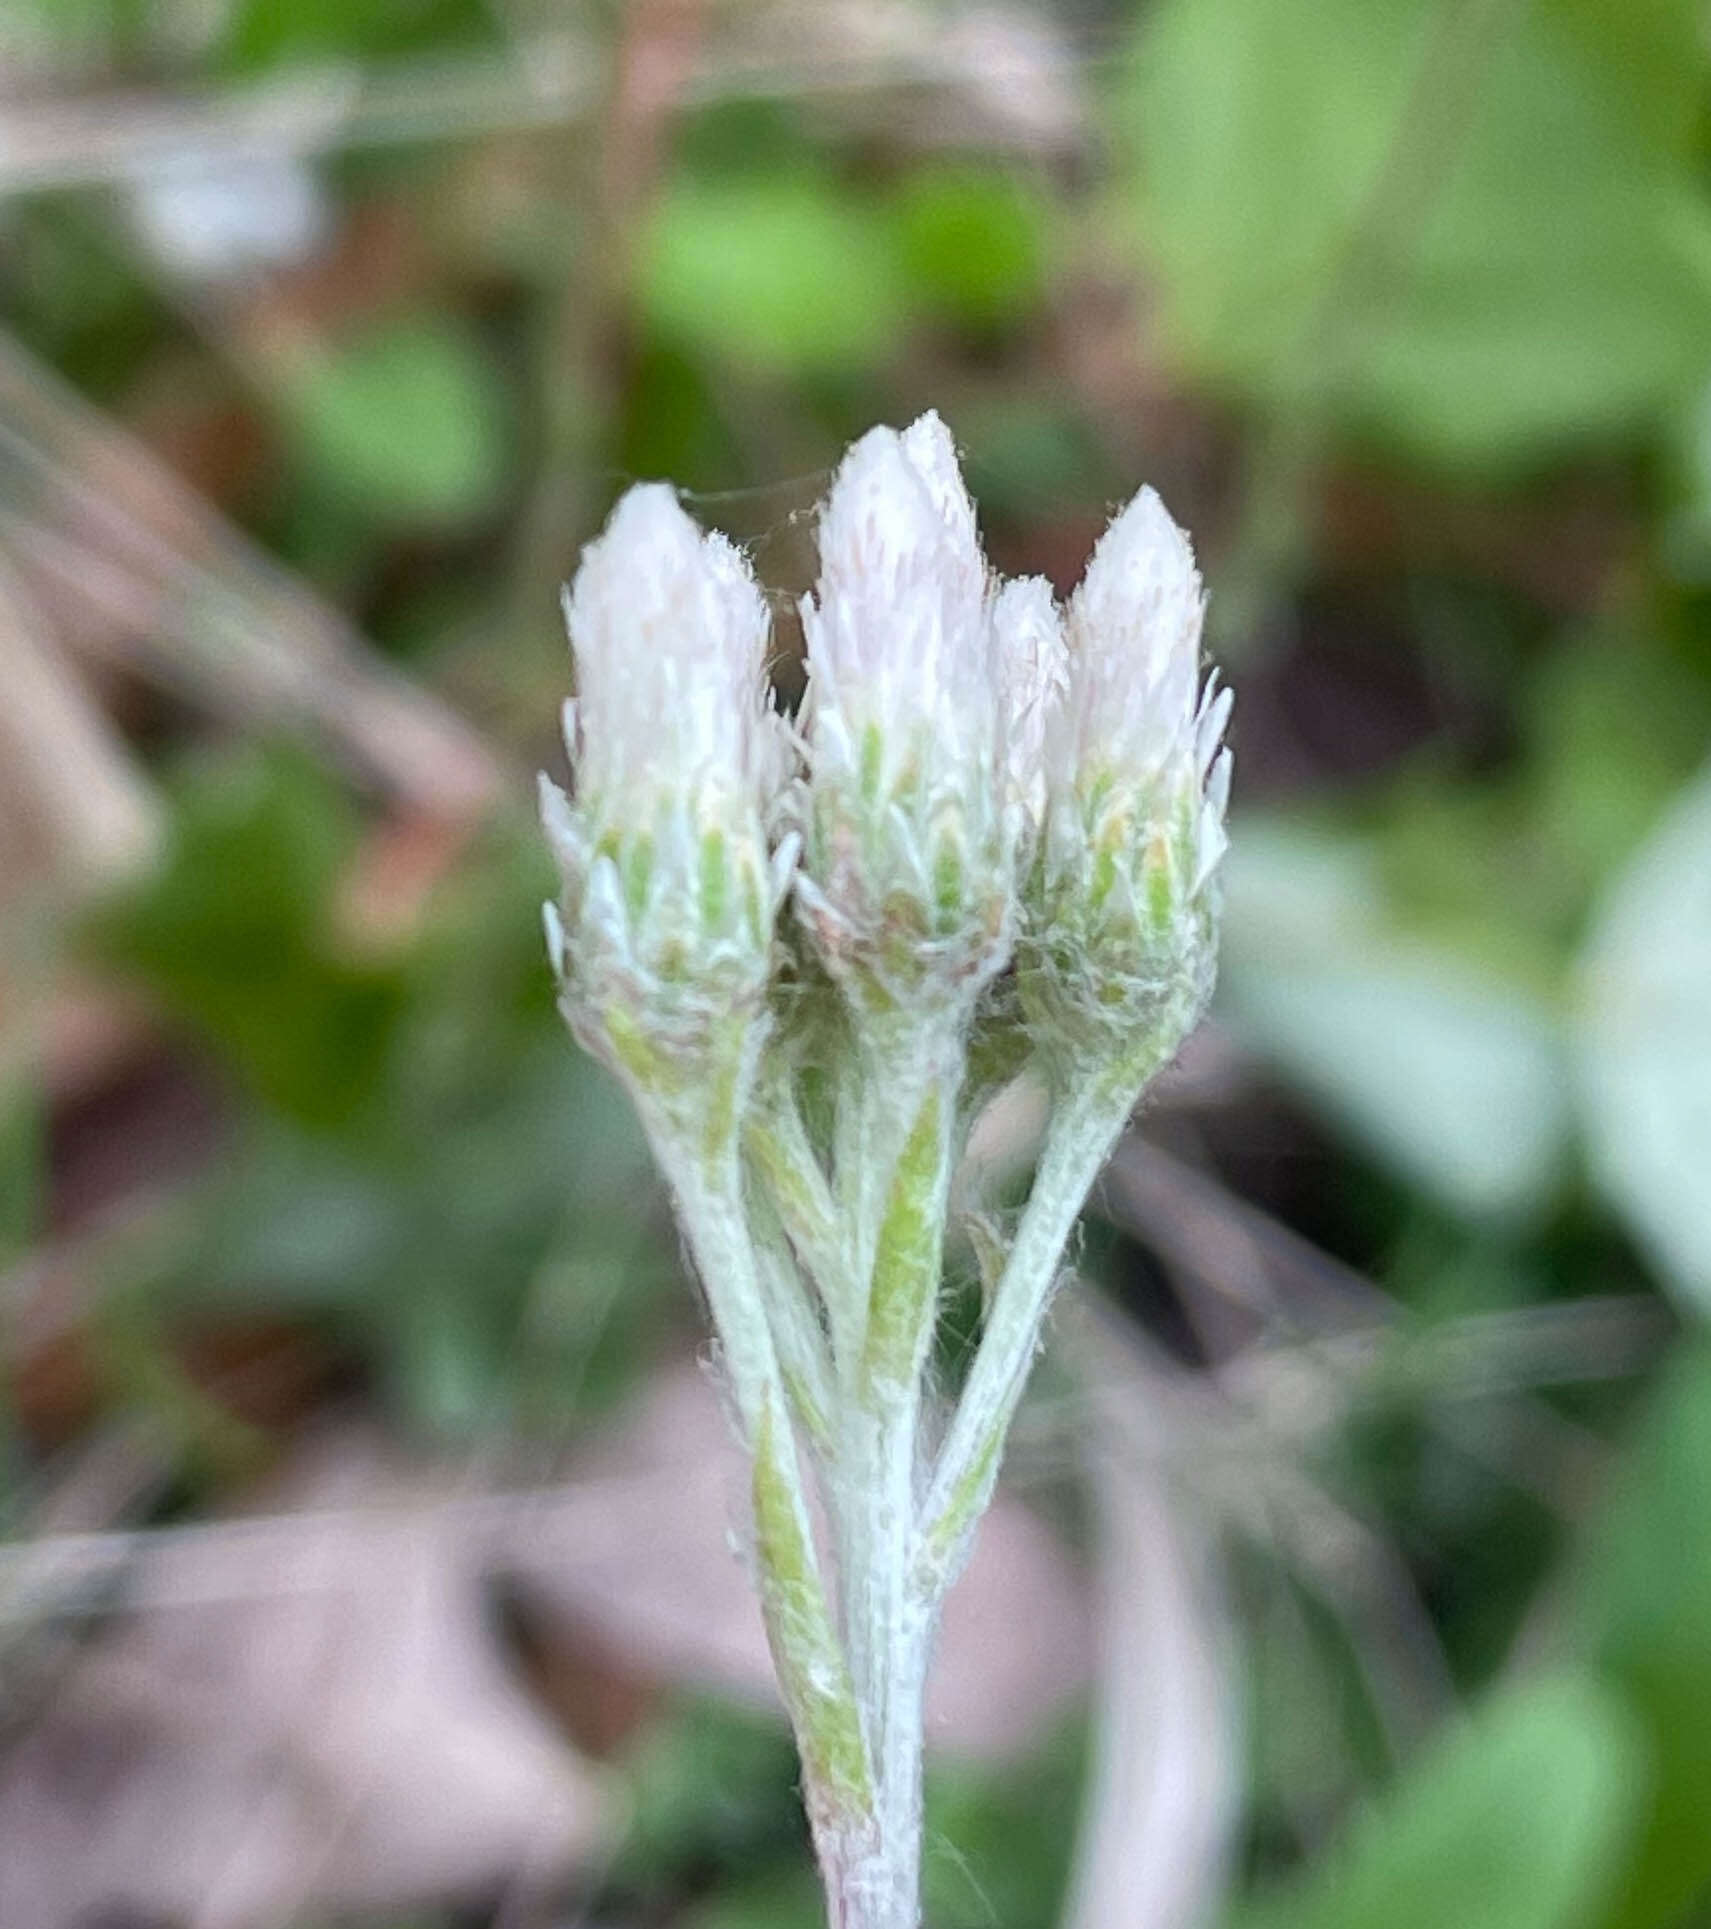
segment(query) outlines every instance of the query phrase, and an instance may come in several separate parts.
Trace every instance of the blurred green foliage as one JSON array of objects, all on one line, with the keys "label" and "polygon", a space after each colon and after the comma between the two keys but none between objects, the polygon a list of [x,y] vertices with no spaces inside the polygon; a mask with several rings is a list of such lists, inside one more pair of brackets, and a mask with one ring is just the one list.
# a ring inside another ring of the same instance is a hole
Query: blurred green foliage
[{"label": "blurred green foliage", "polygon": [[877,368],[894,359],[910,322],[940,320],[982,336],[1021,322],[1036,310],[1046,287],[1047,202],[1013,169],[965,167],[923,167],[885,197],[811,168],[758,174],[748,168],[678,181],[661,199],[649,228],[640,283],[643,317],[664,337],[762,375],[805,378]]},{"label": "blurred green foliage", "polygon": [[1584,1067],[1588,1126],[1595,1169],[1616,1208],[1623,1213],[1661,1271],[1701,1313],[1711,1296],[1711,1181],[1703,1154],[1711,1113],[1711,775],[1686,788],[1636,859],[1618,874],[1585,960]]},{"label": "blurred green foliage", "polygon": [[29,1089],[6,1093],[0,1108],[0,1264],[15,1264],[30,1248],[41,1231],[46,1173],[42,1108],[38,1095]]},{"label": "blurred green foliage", "polygon": [[222,65],[235,72],[264,72],[280,64],[311,60],[374,60],[418,53],[446,54],[454,50],[498,46],[497,24],[490,10],[473,0],[377,0],[355,7],[332,0],[242,0],[228,12],[218,53]]},{"label": "blurred green foliage", "polygon": [[336,1126],[374,1097],[377,1079],[394,1043],[405,994],[401,966],[353,961],[339,954],[330,928],[334,892],[355,850],[357,827],[351,808],[317,767],[298,755],[271,760],[248,756],[229,768],[191,772],[175,794],[170,844],[157,874],[131,904],[107,915],[105,949],[114,962],[145,979],[177,1010],[205,1029],[259,1096],[288,1119],[311,1126]]},{"label": "blurred green foliage", "polygon": [[176,792],[172,844],[156,877],[135,898],[104,913],[94,934],[101,954],[148,987],[258,1103],[178,1244],[150,1255],[143,1288],[157,1307],[209,1302],[290,1309],[354,1330],[408,1415],[465,1434],[557,1425],[581,1403],[599,1403],[626,1384],[672,1266],[648,1207],[652,1180],[637,1128],[614,1086],[565,1044],[539,958],[538,906],[547,882],[531,824],[498,823],[435,900],[420,934],[370,958],[338,931],[336,894],[358,835],[350,805],[324,772],[299,755],[242,753],[187,771]]},{"label": "blurred green foliage", "polygon": [[1439,1741],[1399,1787],[1380,1800],[1307,1878],[1289,1892],[1247,1909],[1235,1919],[1247,1929],[1361,1929],[1381,1921],[1403,1929],[1430,1929],[1449,1921],[1474,1929],[1548,1929],[1595,1920],[1642,1800],[1646,1756],[1619,1705],[1583,1681],[1567,1678],[1514,1688]]},{"label": "blurred green foliage", "polygon": [[327,492],[341,513],[402,525],[457,524],[492,511],[500,501],[511,469],[507,394],[491,361],[465,331],[436,318],[413,318],[378,327],[328,351],[289,356],[278,371],[277,398],[287,441],[308,471],[307,486]]},{"label": "blurred green foliage", "polygon": [[1317,410],[1334,423],[1462,476],[1518,468],[1621,431],[1656,429],[1700,378],[1711,315],[1711,231],[1697,146],[1703,56],[1698,9],[1684,0],[1635,8],[1570,0],[1532,6],[1495,0],[1331,0],[1303,9],[1277,0],[1167,0],[1148,29],[1129,110],[1139,151],[1140,234],[1160,269],[1173,339],[1198,375],[1276,408]]},{"label": "blurred green foliage", "polygon": [[1703,1526],[1711,1500],[1711,1355],[1695,1341],[1675,1363],[1656,1392],[1623,1474],[1584,1550],[1575,1611],[1590,1653],[1641,1716],[1650,1745],[1653,1784],[1639,1847],[1604,1920],[1625,1929],[1681,1921],[1711,1880],[1711,1839],[1703,1822],[1711,1801],[1711,1600],[1711,1543]]},{"label": "blurred green foliage", "polygon": [[[816,1929],[824,1920],[824,1899],[806,1859],[808,1850],[795,1791],[797,1766],[777,1725],[714,1703],[696,1702],[674,1711],[673,1720],[650,1731],[627,1763],[637,1802],[615,1880],[632,1904],[692,1883],[696,1871],[721,1870],[723,1879],[684,1918],[695,1929]],[[928,1920],[944,1929],[986,1923],[1049,1925],[1061,1901],[1073,1839],[1084,1738],[1077,1724],[1007,1771],[950,1762],[934,1764],[928,1774],[924,1890]]]},{"label": "blurred green foliage", "polygon": [[643,312],[660,333],[766,374],[792,376],[872,367],[889,357],[906,311],[904,287],[884,223],[866,198],[807,176],[676,183],[654,214],[642,287]]}]

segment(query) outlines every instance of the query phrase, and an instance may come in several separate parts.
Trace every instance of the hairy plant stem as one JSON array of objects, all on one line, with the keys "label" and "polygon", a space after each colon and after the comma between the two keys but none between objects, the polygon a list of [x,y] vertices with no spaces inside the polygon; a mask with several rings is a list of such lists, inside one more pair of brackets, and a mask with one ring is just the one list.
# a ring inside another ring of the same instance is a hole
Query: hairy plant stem
[{"label": "hairy plant stem", "polygon": [[936,1320],[965,1028],[961,1013],[872,1027],[863,1041],[866,1077],[853,1099],[863,1110],[857,1138],[870,1170],[865,1184],[852,1190],[864,1209],[864,1223],[850,1227],[853,1260],[865,1267],[866,1294],[860,1346],[841,1363],[844,1395],[834,1487],[842,1622],[851,1675],[876,1776],[871,1836],[839,1870],[831,1891],[831,1916],[840,1929],[915,1929],[919,1916],[925,1687],[939,1605],[919,1585],[917,1472],[923,1383]]},{"label": "hairy plant stem", "polygon": [[734,1129],[725,1140],[710,1139],[703,1120],[643,1102],[640,1108],[707,1296],[743,1435],[754,1462],[754,1555],[762,1607],[777,1674],[798,1744],[810,1824],[827,1882],[855,1844],[874,1835],[874,1769],[846,1660],[831,1617],[791,1420],[792,1403],[769,1322],[762,1271],[746,1217],[739,1147]]},{"label": "hairy plant stem", "polygon": [[913,1427],[879,1416],[855,1415],[847,1429],[839,1511],[841,1597],[850,1671],[876,1776],[870,1826],[827,1873],[829,1910],[836,1929],[916,1929],[919,1914],[925,1685],[936,1615],[916,1584]]},{"label": "hairy plant stem", "polygon": [[860,1283],[851,1277],[850,1260],[841,1238],[838,1206],[808,1137],[795,1094],[787,1079],[763,1086],[759,1104],[745,1125],[745,1146],[751,1168],[822,1307],[833,1361],[850,1358],[859,1342],[859,1324],[864,1312]]},{"label": "hairy plant stem", "polygon": [[845,1409],[836,1485],[841,1616],[851,1676],[876,1777],[872,1835],[859,1856],[839,1873],[843,1892],[833,1910],[834,1921],[855,1929],[915,1929],[918,1915],[925,1687],[937,1611],[918,1586],[916,1498],[917,1407],[907,1399],[877,1399]]},{"label": "hairy plant stem", "polygon": [[[1164,1049],[1074,1068],[1063,1076],[1030,1197],[992,1294],[982,1341],[923,1497],[919,1424],[938,1305],[944,1231],[959,1122],[965,1012],[874,1022],[861,1040],[861,1071],[845,1085],[836,1152],[861,1164],[828,1187],[796,1119],[773,1103],[749,1132],[747,1180],[736,1130],[720,1136],[695,1104],[641,1107],[708,1298],[743,1433],[755,1461],[755,1557],[769,1637],[801,1753],[804,1792],[834,1929],[919,1929],[925,1687],[940,1610],[995,1487],[1002,1446],[1028,1375],[1065,1247],[1087,1194]],[[820,1568],[791,1416],[806,1426],[818,1455],[837,1558],[835,1622]],[[787,1300],[797,1261],[815,1270],[830,1328],[825,1336]]]},{"label": "hairy plant stem", "polygon": [[979,1347],[933,1471],[921,1517],[920,1549],[924,1585],[941,1597],[965,1561],[974,1530],[994,1492],[1005,1439],[1026,1384],[1067,1245],[1087,1197],[1147,1081],[1170,1054],[1159,1049],[1137,1063],[1091,1064],[1076,1068],[1063,1080],[1022,1218],[992,1295]]}]

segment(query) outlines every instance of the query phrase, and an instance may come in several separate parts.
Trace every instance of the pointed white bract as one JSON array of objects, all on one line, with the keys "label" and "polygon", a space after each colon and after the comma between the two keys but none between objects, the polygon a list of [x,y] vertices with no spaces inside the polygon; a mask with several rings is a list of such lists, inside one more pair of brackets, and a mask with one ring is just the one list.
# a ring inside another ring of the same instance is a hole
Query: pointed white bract
[{"label": "pointed white bract", "polygon": [[723,1014],[759,1013],[770,973],[772,924],[778,897],[767,833],[787,771],[788,739],[774,710],[767,680],[768,610],[745,560],[722,535],[702,532],[663,483],[628,490],[584,558],[564,601],[578,692],[564,719],[573,795],[541,779],[542,822],[563,879],[562,913],[552,910],[547,930],[567,1016],[583,1041],[614,1064],[622,1058],[613,1040],[648,1035],[656,1046],[693,1054]]},{"label": "pointed white bract", "polygon": [[1231,757],[1221,746],[1231,701],[1211,677],[1201,685],[1200,646],[1205,598],[1190,544],[1151,488],[1143,488],[1104,533],[1066,612],[1067,647],[1061,698],[1045,709],[1043,854],[1030,888],[1028,962],[1036,1015],[1046,1032],[1080,1037],[1084,1049],[1112,1049],[1116,1032],[1191,1026],[1209,994],[1215,946],[1214,875],[1224,848]]},{"label": "pointed white bract", "polygon": [[875,428],[852,447],[836,475],[821,518],[819,588],[803,605],[809,676],[806,733],[816,781],[860,780],[865,759],[871,783],[876,760],[880,788],[890,791],[905,768],[920,764],[924,786],[974,789],[990,779],[995,759],[995,694],[984,560],[948,433],[934,414],[901,433]]},{"label": "pointed white bract", "polygon": [[1166,763],[1192,723],[1198,683],[1204,596],[1190,545],[1152,489],[1144,487],[1105,531],[1069,604],[1071,687],[1052,749],[1059,782],[1113,771],[1140,780]]},{"label": "pointed white bract", "polygon": [[1200,645],[1206,599],[1189,541],[1151,488],[1143,488],[1106,530],[1069,605],[1068,692],[1054,719],[1047,755],[1054,793],[1067,803],[1101,793],[1106,814],[1152,812],[1175,838],[1182,815],[1191,818],[1187,895],[1201,888],[1221,856],[1223,804],[1229,785],[1226,759],[1220,797],[1208,794],[1209,777],[1229,715],[1230,693],[1217,691],[1214,677],[1201,689]]},{"label": "pointed white bract", "polygon": [[578,802],[612,816],[626,810],[647,815],[662,786],[696,794],[705,809],[767,809],[779,779],[778,738],[767,686],[768,609],[746,561],[721,534],[700,531],[667,484],[633,486],[617,504],[601,537],[589,544],[564,602],[577,686],[571,754]]},{"label": "pointed white bract", "polygon": [[1047,793],[1047,745],[1061,730],[1061,712],[1069,693],[1069,664],[1063,617],[1050,582],[1042,577],[1005,580],[993,603],[993,625],[1000,668],[1009,800],[1022,819],[1020,835],[1031,842],[1043,822]]}]

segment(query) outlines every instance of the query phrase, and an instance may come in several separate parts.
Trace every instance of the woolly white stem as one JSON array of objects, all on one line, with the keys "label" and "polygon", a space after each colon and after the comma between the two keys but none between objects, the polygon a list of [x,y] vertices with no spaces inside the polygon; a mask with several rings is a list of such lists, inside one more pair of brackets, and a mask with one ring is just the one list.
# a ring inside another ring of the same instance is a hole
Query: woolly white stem
[{"label": "woolly white stem", "polygon": [[740,1174],[734,1151],[707,1156],[675,1132],[649,1129],[655,1155],[671,1186],[677,1217],[690,1248],[711,1315],[746,1444],[751,1445],[763,1411],[774,1393],[782,1404],[784,1390],[775,1345],[768,1325],[759,1270],[743,1206]]},{"label": "woolly white stem", "polygon": [[919,1873],[922,1837],[922,1770],[925,1684],[934,1630],[932,1612],[916,1585],[914,1498],[914,1428],[899,1416],[849,1415],[840,1507],[840,1564],[845,1629],[853,1682],[875,1772],[873,1832],[838,1871],[831,1898],[833,1922],[849,1929],[916,1929],[919,1919]]},{"label": "woolly white stem", "polygon": [[759,1266],[747,1222],[736,1137],[712,1147],[701,1133],[645,1104],[641,1109],[704,1286],[745,1440],[755,1463],[755,1557],[763,1609],[780,1685],[796,1732],[810,1822],[828,1886],[853,1845],[874,1838],[875,1775],[847,1665],[831,1619],[789,1414],[790,1404],[768,1320]]},{"label": "woolly white stem", "polygon": [[1007,1434],[1030,1371],[1066,1247],[1088,1193],[1122,1131],[1155,1060],[1138,1076],[1091,1069],[1070,1085],[1053,1112],[1029,1199],[991,1302],[980,1343],[932,1476],[922,1516],[921,1551],[925,1583],[939,1599],[961,1569],[975,1526],[991,1500]]},{"label": "woolly white stem", "polygon": [[747,1123],[744,1136],[750,1164],[817,1294],[825,1313],[833,1361],[847,1363],[859,1342],[859,1324],[863,1314],[862,1291],[851,1273],[850,1260],[842,1241],[839,1211],[811,1145],[793,1092],[782,1082],[782,1088],[767,1088]]},{"label": "woolly white stem", "polygon": [[915,1929],[919,1916],[924,1692],[936,1620],[935,1605],[920,1589],[916,1532],[918,1432],[927,1360],[935,1327],[958,1092],[963,1069],[962,1014],[869,1032],[862,1141],[877,1170],[867,1189],[871,1225],[861,1237],[870,1268],[862,1348],[845,1375],[836,1489],[842,1617],[851,1673],[875,1774],[875,1834],[865,1850],[844,1868],[833,1918],[859,1929]]}]

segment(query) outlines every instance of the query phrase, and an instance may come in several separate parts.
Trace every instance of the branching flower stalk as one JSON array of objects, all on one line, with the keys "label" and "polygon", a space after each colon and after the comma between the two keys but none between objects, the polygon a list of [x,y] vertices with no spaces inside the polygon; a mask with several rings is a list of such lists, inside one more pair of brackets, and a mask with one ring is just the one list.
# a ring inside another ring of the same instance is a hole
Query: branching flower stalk
[{"label": "branching flower stalk", "polygon": [[[809,682],[795,726],[780,717],[768,686],[768,608],[741,553],[695,525],[664,484],[632,488],[585,555],[565,602],[578,694],[565,713],[572,795],[542,779],[542,815],[563,879],[545,922],[563,1013],[579,1041],[625,1083],[662,1170],[707,1300],[735,1422],[752,1464],[752,1561],[835,1929],[914,1929],[918,1925],[924,1692],[939,1613],[989,1500],[1077,1214],[1139,1097],[1200,1017],[1211,988],[1229,770],[1228,695],[1200,677],[1203,594],[1187,540],[1147,489],[1112,522],[1066,608],[1041,579],[1000,582],[987,567],[949,433],[931,413],[901,432],[874,429],[845,456],[820,517],[820,582],[803,605]],[[975,1116],[1006,1078],[1028,1073],[1053,1103],[1030,1197],[1007,1236],[985,1217],[968,1228],[986,1291],[983,1327],[960,1390],[939,1387],[933,1371],[953,1178]]]}]

